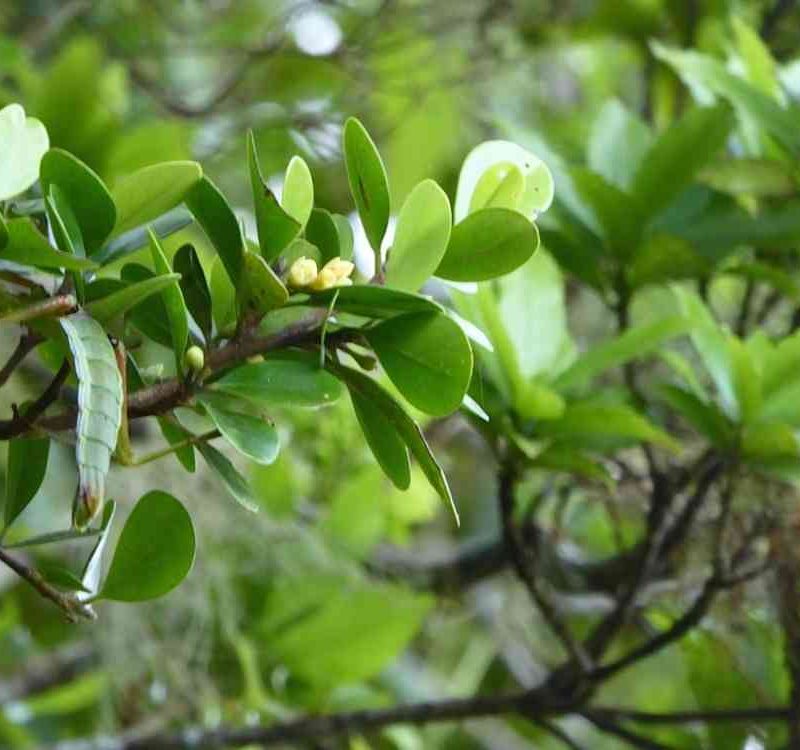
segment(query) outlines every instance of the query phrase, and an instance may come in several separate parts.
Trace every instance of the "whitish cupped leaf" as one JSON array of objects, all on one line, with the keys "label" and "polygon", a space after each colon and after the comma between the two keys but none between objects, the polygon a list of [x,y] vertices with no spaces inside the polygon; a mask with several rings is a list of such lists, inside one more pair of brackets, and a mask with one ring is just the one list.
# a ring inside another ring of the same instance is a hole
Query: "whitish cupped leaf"
[{"label": "whitish cupped leaf", "polygon": [[271,355],[262,362],[245,364],[235,368],[213,384],[213,390],[241,397],[266,406],[276,406],[317,407],[332,404],[341,396],[342,384],[330,373],[320,368],[318,358],[286,355]]},{"label": "whitish cupped leaf", "polygon": [[188,207],[208,237],[217,252],[234,287],[238,289],[241,278],[243,265],[244,239],[239,221],[225,198],[219,190],[206,176],[193,185],[186,195],[185,200]]},{"label": "whitish cupped leaf", "polygon": [[449,505],[458,525],[459,517],[446,476],[433,455],[421,429],[411,418],[397,401],[381,386],[368,376],[356,370],[338,365],[332,365],[334,371],[346,384],[351,394],[355,394],[371,404],[391,423],[419,464],[430,484]]},{"label": "whitish cupped leaf", "polygon": [[113,195],[117,208],[117,221],[114,234],[120,234],[141,225],[151,222],[184,201],[188,191],[203,178],[202,167],[195,161],[174,161],[156,164],[142,168],[123,178],[114,185]]},{"label": "whitish cupped leaf", "polygon": [[357,285],[348,287],[341,287],[297,298],[299,302],[310,305],[329,307],[334,295],[337,296],[335,310],[365,317],[386,318],[406,313],[419,312],[444,312],[441,306],[429,297],[374,285]]},{"label": "whitish cupped leaf", "polygon": [[48,151],[42,159],[40,167],[40,178],[43,194],[48,197],[51,185],[56,185],[68,196],[70,205],[77,219],[86,249],[89,255],[99,248],[114,228],[117,218],[117,210],[113,199],[108,189],[98,175],[85,164],[70,153],[61,149],[55,148]]},{"label": "whitish cupped leaf", "polygon": [[352,227],[348,218],[339,214],[331,214],[337,229],[339,237],[339,253],[340,257],[348,260],[353,258],[354,236]]},{"label": "whitish cupped leaf", "polygon": [[228,458],[218,450],[209,444],[200,442],[197,447],[204,459],[222,482],[226,490],[234,500],[250,512],[257,512],[258,508],[256,499],[248,482],[237,470]]},{"label": "whitish cupped leaf", "polygon": [[189,514],[181,503],[170,494],[159,491],[151,491],[140,498],[127,520],[121,532],[107,576],[97,598],[129,602],[143,601],[161,597],[173,589],[188,575],[194,560],[196,544],[194,528]]},{"label": "whitish cupped leaf", "polygon": [[45,269],[61,269],[77,271],[95,269],[96,265],[92,260],[56,250],[48,242],[39,232],[28,218],[10,219],[6,224],[7,235],[7,242],[0,250],[0,261],[11,261],[22,265],[39,267]]},{"label": "whitish cupped leaf", "polygon": [[368,399],[353,389],[350,394],[354,410],[365,438],[374,456],[386,475],[396,487],[405,491],[410,485],[410,467],[408,449],[404,441],[388,417]]},{"label": "whitish cupped leaf", "polygon": [[690,323],[686,317],[677,315],[667,317],[654,322],[629,329],[621,335],[590,350],[581,356],[564,372],[558,378],[555,385],[559,388],[569,388],[584,385],[593,378],[611,368],[620,366],[635,359],[643,357],[658,350],[665,342],[684,334],[690,329]]},{"label": "whitish cupped leaf", "polygon": [[[535,155],[513,142],[495,140],[485,142],[472,150],[463,163],[459,178],[455,206],[455,220],[460,222],[471,212],[490,206],[503,207],[518,211],[530,219],[547,210],[552,202],[554,191],[554,182],[548,166]],[[522,190],[518,184],[518,176],[523,178]]]},{"label": "whitish cupped leaf", "polygon": [[283,186],[281,204],[285,212],[290,216],[302,227],[306,224],[312,211],[314,199],[314,190],[312,177],[308,165],[300,156],[293,156],[288,165]]},{"label": "whitish cupped leaf", "polygon": [[[103,554],[108,541],[110,527],[116,513],[116,502],[111,498],[105,505],[102,516],[97,539],[91,553],[87,559],[81,575],[81,580],[84,588],[91,595],[96,594],[100,588]],[[86,596],[78,596],[83,600]]]},{"label": "whitish cupped leaf", "polygon": [[342,257],[339,231],[332,215],[323,209],[316,209],[312,211],[305,229],[305,238],[319,249],[321,263],[323,264],[336,257]]},{"label": "whitish cupped leaf", "polygon": [[123,400],[122,381],[114,352],[107,335],[100,324],[82,311],[59,319],[73,356],[74,369],[78,382],[78,416],[76,428],[76,457],[79,474],[79,484],[74,515],[75,526],[83,527],[95,517],[102,506],[105,492],[105,478],[109,468],[111,455],[116,447]]},{"label": "whitish cupped leaf", "polygon": [[9,441],[6,465],[6,474],[4,520],[4,527],[10,526],[33,498],[40,487],[45,475],[48,459],[50,442],[48,438],[20,438]]},{"label": "whitish cupped leaf", "polygon": [[289,294],[287,289],[263,257],[252,252],[245,250],[244,263],[245,271],[242,286],[242,299],[246,308],[262,315],[272,310],[282,307],[288,300]]},{"label": "whitish cupped leaf", "polygon": [[366,337],[390,379],[409,402],[426,413],[436,416],[444,416],[459,408],[469,385],[472,372],[472,351],[466,336],[458,324],[445,315],[434,313],[422,313],[395,317],[384,321],[366,332]]},{"label": "whitish cupped leaf", "polygon": [[90,315],[101,323],[105,323],[125,313],[151,296],[160,292],[171,286],[176,286],[180,278],[179,274],[167,274],[162,276],[150,276],[142,280],[132,283],[105,296],[87,303],[86,308]]},{"label": "whitish cupped leaf", "polygon": [[[183,443],[191,437],[191,433],[181,426],[173,416],[158,417],[158,422],[162,435],[169,444],[174,447]],[[196,466],[195,454],[193,445],[189,444],[185,444],[175,449],[174,454],[179,463],[190,473],[194,473]]]},{"label": "whitish cupped leaf", "polygon": [[590,169],[621,190],[627,190],[643,156],[649,149],[653,140],[653,133],[645,123],[617,100],[613,98],[602,107],[592,126],[588,145],[587,162]]},{"label": "whitish cupped leaf", "polygon": [[26,117],[24,109],[18,104],[10,104],[0,110],[0,164],[4,165],[0,173],[0,202],[9,199],[27,190],[37,180],[41,160],[49,146],[48,134],[43,124],[35,118]]},{"label": "whitish cupped leaf", "polygon": [[[173,352],[175,356],[177,372],[183,372],[183,356],[187,346],[189,335],[189,327],[188,312],[182,292],[179,284],[173,284],[164,288],[161,293],[167,313],[170,328]],[[171,276],[171,268],[157,237],[151,231],[150,236],[150,247],[153,264],[157,276]]]},{"label": "whitish cupped leaf", "polygon": [[254,135],[250,130],[247,141],[247,156],[253,197],[259,243],[262,255],[269,261],[274,260],[301,232],[303,226],[282,208],[264,180],[259,164]]},{"label": "whitish cupped leaf", "polygon": [[393,287],[413,292],[419,289],[438,268],[447,247],[452,225],[450,204],[446,194],[433,180],[425,180],[415,187],[404,202],[398,218],[394,241],[388,257],[386,272],[386,283]]},{"label": "whitish cupped leaf", "polygon": [[698,108],[691,110],[659,137],[644,156],[631,184],[631,194],[635,196],[646,218],[655,216],[668,206],[695,178],[699,171],[716,156],[725,143],[733,124],[733,118],[728,108],[722,106],[711,108]]},{"label": "whitish cupped leaf", "polygon": [[445,254],[436,271],[436,276],[453,281],[482,281],[507,274],[525,263],[537,250],[539,243],[538,232],[535,225],[517,211],[501,208],[488,208],[471,214],[453,227]]},{"label": "whitish cupped leaf", "polygon": [[389,187],[386,171],[376,146],[362,124],[356,118],[349,118],[345,123],[343,137],[343,147],[349,184],[357,209],[369,241],[375,251],[379,252],[388,223],[391,209]]},{"label": "whitish cupped leaf", "polygon": [[[277,457],[279,450],[279,436],[274,424],[267,419],[252,413],[252,407],[247,401],[215,394],[200,394],[199,399],[205,408],[207,413],[225,439],[243,455],[260,464],[272,464]],[[249,408],[250,413],[242,413]]]},{"label": "whitish cupped leaf", "polygon": [[173,258],[173,268],[175,272],[181,274],[180,287],[187,307],[192,317],[202,332],[206,341],[210,340],[212,328],[212,307],[211,296],[204,271],[194,247],[190,244],[186,244],[180,247]]}]

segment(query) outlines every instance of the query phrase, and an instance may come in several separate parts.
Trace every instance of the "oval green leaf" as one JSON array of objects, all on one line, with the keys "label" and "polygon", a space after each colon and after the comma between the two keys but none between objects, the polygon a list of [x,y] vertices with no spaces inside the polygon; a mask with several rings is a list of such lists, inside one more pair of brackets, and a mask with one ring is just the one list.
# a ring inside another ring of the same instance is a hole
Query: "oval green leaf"
[{"label": "oval green leaf", "polygon": [[242,413],[242,409],[251,408],[248,402],[228,397],[221,397],[216,394],[200,394],[199,399],[204,406],[208,415],[226,440],[243,455],[257,463],[267,465],[274,462],[279,452],[279,437],[276,428],[268,419],[250,414]]},{"label": "oval green leaf", "polygon": [[354,389],[350,395],[355,413],[365,438],[375,458],[386,475],[397,488],[407,490],[411,481],[408,448],[400,435],[386,415],[367,398]]},{"label": "oval green leaf", "polygon": [[503,208],[487,208],[471,214],[453,228],[447,249],[435,275],[453,281],[479,281],[491,279],[509,273],[525,263],[537,250],[539,243],[538,232],[535,225],[518,212]]},{"label": "oval green leaf", "polygon": [[117,210],[114,199],[106,186],[96,173],[76,157],[61,149],[55,148],[48,151],[42,159],[40,166],[40,179],[43,193],[46,197],[50,192],[51,185],[57,185],[67,196],[80,228],[87,251],[89,255],[99,248],[111,233],[117,220]]},{"label": "oval green leaf", "polygon": [[458,409],[468,388],[472,372],[472,351],[466,336],[459,325],[445,315],[423,313],[395,317],[382,322],[365,333],[366,337],[390,379],[410,403],[424,412],[436,416],[444,416]]},{"label": "oval green leaf", "polygon": [[6,468],[4,523],[6,528],[12,524],[33,498],[39,489],[44,479],[48,461],[50,440],[46,438],[19,438],[9,441]]},{"label": "oval green leaf", "polygon": [[244,262],[243,300],[246,307],[262,315],[272,310],[282,307],[288,300],[289,294],[287,289],[283,283],[273,271],[265,259],[261,256],[249,251],[245,251]]},{"label": "oval green leaf", "polygon": [[212,328],[212,309],[211,296],[206,277],[198,256],[193,246],[188,243],[180,247],[173,258],[173,268],[175,272],[180,274],[180,287],[189,312],[205,337],[206,341],[210,340]]},{"label": "oval green leaf", "polygon": [[374,250],[379,251],[387,227],[391,209],[388,179],[385,168],[375,144],[362,124],[356,118],[349,118],[345,123],[343,137],[343,147],[349,186],[368,239]]},{"label": "oval green leaf", "polygon": [[56,250],[48,242],[39,232],[28,218],[10,219],[6,224],[7,236],[7,243],[0,251],[0,260],[11,261],[22,265],[39,267],[45,269],[62,269],[75,271],[90,270],[96,268],[96,264],[92,260]]},{"label": "oval green leaf", "polygon": [[[166,308],[177,371],[182,373],[184,365],[183,356],[186,349],[189,337],[189,329],[188,312],[179,283],[166,286],[160,293]],[[171,268],[156,235],[151,230],[150,235],[150,245],[151,255],[157,276],[171,276]]]},{"label": "oval green leaf", "polygon": [[402,206],[397,222],[395,238],[387,260],[386,283],[392,287],[415,292],[438,268],[447,248],[452,226],[450,203],[444,191],[432,180],[425,180],[414,188]]},{"label": "oval green leaf", "polygon": [[425,296],[374,285],[357,285],[348,287],[341,287],[309,295],[293,297],[303,304],[316,306],[329,307],[334,296],[337,296],[335,307],[338,311],[371,318],[387,318],[406,313],[419,312],[443,312],[443,307],[430,298]]},{"label": "oval green leaf", "polygon": [[285,212],[290,216],[302,227],[306,225],[313,207],[314,197],[314,190],[312,176],[307,164],[300,156],[293,156],[288,165],[283,187],[281,204]]},{"label": "oval green leaf", "polygon": [[127,520],[117,544],[109,571],[98,598],[129,602],[143,601],[163,596],[177,586],[188,574],[193,564],[196,546],[194,530],[190,516],[182,504],[170,494],[159,491],[152,491],[140,498]]},{"label": "oval green leaf", "polygon": [[308,241],[318,248],[320,255],[320,261],[323,265],[328,261],[336,257],[342,257],[339,231],[332,215],[324,209],[313,209],[306,225],[305,236]]},{"label": "oval green leaf", "polygon": [[248,511],[257,513],[258,507],[256,499],[248,482],[237,470],[226,456],[208,443],[202,442],[197,445],[199,451],[209,466],[222,482],[226,490],[233,499]]}]

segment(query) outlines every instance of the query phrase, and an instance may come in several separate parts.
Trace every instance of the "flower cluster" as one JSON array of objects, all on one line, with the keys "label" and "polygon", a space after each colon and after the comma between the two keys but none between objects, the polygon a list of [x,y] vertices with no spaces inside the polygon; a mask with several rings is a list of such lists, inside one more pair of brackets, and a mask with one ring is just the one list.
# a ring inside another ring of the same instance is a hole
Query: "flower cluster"
[{"label": "flower cluster", "polygon": [[334,258],[326,263],[322,268],[318,270],[317,264],[312,258],[300,257],[291,266],[287,279],[290,286],[315,291],[322,291],[332,288],[352,285],[351,275],[354,269],[354,264],[339,257]]}]

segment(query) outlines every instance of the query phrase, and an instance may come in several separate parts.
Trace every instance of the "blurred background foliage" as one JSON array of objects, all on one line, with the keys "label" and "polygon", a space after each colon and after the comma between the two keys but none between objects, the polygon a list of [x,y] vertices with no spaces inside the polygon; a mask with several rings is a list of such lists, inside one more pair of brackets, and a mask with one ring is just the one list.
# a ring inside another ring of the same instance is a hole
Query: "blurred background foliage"
[{"label": "blurred background foliage", "polygon": [[[345,213],[350,204],[339,148],[341,123],[351,113],[368,125],[386,160],[396,207],[422,177],[435,177],[453,196],[459,167],[470,147],[488,137],[512,137],[556,166],[583,163],[593,124],[614,98],[663,131],[689,106],[691,94],[649,42],[695,48],[724,62],[736,47],[732,17],[759,31],[774,56],[783,96],[800,98],[800,8],[781,0],[465,0],[455,3],[402,0],[214,0],[210,2],[159,0],[8,0],[0,5],[0,107],[15,100],[46,124],[52,145],[71,150],[112,184],[119,175],[160,160],[197,158],[236,206],[249,206],[244,166],[246,128],[254,128],[265,174],[279,176],[295,152],[312,166],[319,203]],[[101,620],[89,628],[66,626],[22,583],[0,577],[0,747],[27,748],[86,734],[196,722],[213,725],[290,717],[297,711],[330,711],[507,689],[538,680],[559,649],[511,575],[496,576],[461,591],[441,579],[430,594],[422,571],[430,563],[498,538],[494,459],[476,432],[459,416],[427,424],[427,432],[451,479],[464,524],[457,532],[426,483],[415,477],[410,493],[397,493],[375,465],[346,403],[324,411],[283,414],[278,420],[287,446],[274,466],[248,469],[263,509],[255,517],[216,498],[223,492],[213,478],[200,471],[188,477],[171,457],[109,482],[130,500],[154,484],[179,487],[197,522],[200,540],[198,561],[186,584],[161,602],[133,607],[104,604]],[[678,644],[607,683],[602,699],[652,711],[781,703],[788,691],[777,619],[761,598],[743,595]],[[568,271],[590,285],[579,286],[545,255],[505,283],[504,312],[527,376],[558,373],[570,352],[609,333],[616,323],[602,305],[603,284],[592,285],[590,262],[568,263],[544,241]],[[536,515],[567,559],[579,563],[612,553],[638,539],[642,517],[622,482],[611,495],[545,468],[529,477],[530,490],[556,487]],[[560,741],[533,725],[498,719],[456,727],[396,728],[348,742],[348,748],[558,748]],[[45,529],[66,524],[74,485],[65,445],[51,460],[45,485],[23,520],[28,529]],[[655,731],[652,736],[680,747],[735,748],[751,739],[779,741],[762,726],[696,725]],[[576,628],[609,605],[601,594],[565,595],[563,604]],[[601,750],[626,746],[578,717],[563,723],[586,746]],[[657,290],[636,301],[636,319],[646,321],[666,304]],[[27,372],[31,391],[2,392],[2,409],[34,393],[41,373]],[[201,250],[204,239],[189,227],[166,242],[172,252],[189,236]],[[722,308],[742,291],[731,279],[718,293]],[[754,504],[781,490],[752,482]],[[157,444],[153,428],[138,428],[137,445]],[[659,613],[650,611],[644,629],[658,626]]]}]

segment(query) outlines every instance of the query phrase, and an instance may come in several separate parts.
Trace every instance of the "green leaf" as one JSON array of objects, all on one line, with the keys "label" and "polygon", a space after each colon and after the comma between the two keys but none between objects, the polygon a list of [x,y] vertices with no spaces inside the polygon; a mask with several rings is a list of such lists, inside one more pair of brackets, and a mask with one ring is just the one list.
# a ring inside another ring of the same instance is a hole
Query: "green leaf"
[{"label": "green leaf", "polygon": [[107,576],[97,598],[129,602],[143,601],[161,597],[173,589],[188,575],[194,560],[196,544],[194,530],[190,516],[182,504],[170,494],[159,491],[151,491],[140,498],[123,527]]},{"label": "green leaf", "polygon": [[355,391],[351,391],[351,399],[355,413],[365,438],[374,456],[386,475],[399,490],[406,490],[410,485],[410,469],[408,448],[400,435],[386,415],[369,400]]},{"label": "green leaf", "polygon": [[9,239],[9,235],[5,220],[1,215],[0,218],[0,252],[5,247]]},{"label": "green leaf", "polygon": [[436,276],[455,281],[482,281],[507,274],[525,263],[536,252],[539,242],[536,226],[516,211],[500,208],[488,208],[471,214],[453,227],[445,254],[436,271]]},{"label": "green leaf", "polygon": [[241,397],[265,406],[310,407],[328,406],[338,400],[342,391],[341,383],[332,375],[319,367],[318,358],[275,354],[267,357],[263,362],[240,365],[227,373],[211,386],[212,390]]},{"label": "green leaf", "polygon": [[5,502],[4,511],[4,528],[10,526],[35,496],[43,481],[47,467],[50,442],[49,438],[17,438],[9,441],[6,465]]},{"label": "green leaf", "polygon": [[639,247],[628,269],[629,282],[634,288],[676,280],[706,276],[712,268],[712,264],[695,250],[692,245],[683,238],[661,232],[657,232],[647,237]]},{"label": "green leaf", "polygon": [[559,389],[566,389],[584,385],[593,378],[609,369],[616,367],[656,351],[666,342],[686,333],[691,325],[684,316],[676,315],[666,317],[652,323],[630,328],[619,336],[603,343],[587,352],[576,360],[569,368],[558,377],[555,384]]},{"label": "green leaf", "polygon": [[42,159],[40,167],[40,178],[43,194],[48,197],[52,185],[57,185],[66,195],[77,220],[89,256],[100,247],[113,230],[117,219],[117,209],[113,198],[105,185],[97,174],[81,161],[71,154],[61,149],[55,148],[48,151]]},{"label": "green leaf", "polygon": [[82,232],[77,219],[68,198],[56,183],[50,186],[49,194],[45,200],[46,213],[57,245],[60,250],[81,257],[86,257],[86,252]]},{"label": "green leaf", "polygon": [[602,451],[640,442],[649,442],[677,453],[681,450],[679,443],[632,408],[622,405],[586,401],[568,404],[561,418],[553,421],[544,421],[539,424],[538,431],[543,436],[550,437],[580,447]]},{"label": "green leaf", "polygon": [[236,469],[227,457],[208,443],[202,442],[196,446],[207,463],[222,482],[226,490],[233,499],[248,511],[253,512],[258,512],[258,505],[248,482]]},{"label": "green leaf", "polygon": [[173,256],[173,268],[175,272],[180,274],[180,287],[187,309],[203,334],[206,341],[210,341],[212,329],[212,305],[211,296],[203,268],[194,247],[190,244],[183,244]]},{"label": "green leaf", "polygon": [[635,175],[631,188],[631,194],[635,196],[646,217],[653,217],[662,211],[693,181],[700,170],[715,157],[726,141],[732,126],[732,118],[728,109],[724,107],[697,108],[690,111],[679,121],[658,137],[643,159]]},{"label": "green leaf", "polygon": [[[163,289],[161,294],[166,310],[170,328],[172,347],[176,362],[176,368],[179,373],[183,371],[184,366],[183,357],[189,338],[189,330],[188,311],[179,284],[171,284]],[[157,276],[171,276],[171,268],[157,237],[150,231],[150,247],[153,264]]]},{"label": "green leaf", "polygon": [[576,168],[570,172],[572,183],[579,197],[595,219],[597,227],[607,246],[618,259],[626,260],[633,256],[638,246],[643,231],[643,222],[637,202],[625,193],[599,175],[584,169]]},{"label": "green leaf", "polygon": [[289,671],[314,685],[330,688],[340,684],[360,683],[376,676],[397,657],[415,635],[434,603],[430,596],[419,594],[397,585],[364,583],[349,579],[313,577],[285,578],[272,589],[265,604],[266,615],[260,629],[261,639],[273,659],[285,664]]},{"label": "green leaf", "polygon": [[589,138],[587,162],[590,169],[621,190],[628,190],[635,174],[644,155],[649,149],[653,140],[653,133],[642,120],[631,112],[615,98],[605,103],[593,124]]},{"label": "green leaf", "polygon": [[62,565],[47,562],[39,564],[38,570],[46,581],[60,588],[71,591],[80,591],[89,593],[89,591],[78,577]]},{"label": "green leaf", "polygon": [[476,184],[469,207],[470,213],[483,208],[498,207],[516,209],[520,202],[525,188],[525,178],[521,170],[509,162],[499,162],[486,170]]},{"label": "green leaf", "polygon": [[437,313],[423,313],[399,316],[386,320],[364,333],[390,379],[410,403],[424,412],[436,416],[444,416],[458,409],[468,388],[472,372],[472,351],[466,336],[457,323],[445,315]]},{"label": "green leaf", "polygon": [[117,235],[137,227],[151,222],[183,202],[191,188],[195,186],[203,177],[203,172],[199,163],[191,161],[175,161],[156,164],[142,168],[119,180],[114,187],[113,196],[118,211],[116,225],[114,230]]},{"label": "green leaf", "polygon": [[230,329],[235,325],[237,318],[236,292],[219,258],[215,257],[212,262],[209,275],[212,304],[212,315],[218,333]]},{"label": "green leaf", "polygon": [[797,192],[797,182],[789,166],[777,160],[754,158],[740,158],[738,159],[728,159],[708,165],[699,175],[700,180],[714,189],[735,197],[745,193],[757,197],[789,197]]},{"label": "green leaf", "polygon": [[353,230],[348,218],[339,214],[332,214],[333,220],[336,226],[339,238],[339,254],[342,259],[348,260],[352,259],[353,254],[354,240]]},{"label": "green leaf", "polygon": [[107,323],[125,313],[141,303],[151,296],[163,292],[166,288],[177,285],[180,278],[179,274],[172,273],[159,276],[151,275],[147,278],[130,284],[101,298],[88,302],[85,307],[88,313],[101,323]]},{"label": "green leaf", "polygon": [[46,269],[62,269],[74,271],[92,270],[98,266],[91,260],[67,253],[61,252],[51,247],[46,238],[42,236],[28,217],[9,220],[6,224],[6,228],[8,236],[7,243],[0,250],[0,261],[10,261],[21,265],[38,267]]},{"label": "green leaf", "polygon": [[[188,438],[191,437],[191,433],[180,425],[174,417],[170,416],[162,416],[157,419],[161,433],[167,442],[172,446],[182,443]],[[175,450],[174,455],[181,465],[190,473],[194,473],[196,468],[196,461],[193,445],[187,444]]]},{"label": "green leaf", "polygon": [[178,207],[155,219],[147,226],[139,226],[123,233],[109,241],[94,255],[94,259],[101,265],[107,265],[124,257],[146,246],[148,242],[148,232],[150,228],[162,239],[172,235],[191,224],[193,220],[191,213],[185,207]]},{"label": "green leaf", "polygon": [[235,289],[239,288],[243,266],[244,240],[239,222],[227,201],[220,191],[206,176],[194,184],[185,196],[187,206],[205,232],[215,249]]},{"label": "green leaf", "polygon": [[690,391],[673,385],[662,385],[657,390],[657,395],[679,414],[693,427],[713,444],[724,449],[728,448],[732,445],[733,435],[732,426],[723,413],[713,404],[706,402]]},{"label": "green leaf", "polygon": [[328,290],[310,295],[296,295],[293,299],[304,305],[313,305],[328,308],[334,295],[337,295],[336,310],[369,318],[387,318],[406,313],[421,312],[443,312],[444,308],[429,297],[374,285],[357,285]]},{"label": "green leaf", "polygon": [[307,164],[300,156],[293,156],[288,165],[283,186],[281,205],[285,212],[290,216],[303,228],[306,224],[312,211],[314,200],[314,188],[311,173]]},{"label": "green leaf", "polygon": [[105,493],[105,478],[110,466],[110,459],[116,447],[122,412],[123,386],[114,351],[102,326],[87,314],[82,311],[59,319],[73,357],[73,368],[78,381],[78,416],[76,430],[76,459],[79,475],[79,488],[73,520],[76,527],[81,528],[94,518],[102,507]]},{"label": "green leaf", "polygon": [[404,202],[398,217],[395,238],[388,257],[386,271],[386,282],[389,286],[413,292],[420,288],[438,268],[448,246],[452,225],[450,204],[446,194],[433,180],[425,180],[417,185]]},{"label": "green leaf", "polygon": [[349,185],[368,240],[375,251],[379,253],[391,211],[390,195],[387,174],[376,146],[364,127],[357,119],[351,117],[345,123],[343,135],[343,148]]},{"label": "green leaf", "polygon": [[445,474],[433,455],[421,429],[409,416],[402,407],[386,390],[373,380],[359,371],[338,365],[328,365],[346,383],[351,394],[371,403],[393,426],[417,461],[431,486],[450,507],[458,526],[459,516]]},{"label": "green leaf", "polygon": [[737,111],[740,118],[755,123],[772,136],[789,152],[793,154],[800,152],[800,133],[797,127],[797,110],[793,108],[784,108],[774,99],[728,70],[723,63],[699,52],[678,50],[652,41],[651,48],[656,58],[668,65],[691,87],[703,87],[729,102]]},{"label": "green leaf", "polygon": [[302,226],[281,207],[271,190],[267,186],[260,169],[253,131],[248,131],[247,154],[259,242],[262,254],[266,260],[271,261],[277,258],[280,254],[298,235],[302,230]]},{"label": "green leaf", "polygon": [[3,165],[0,175],[0,201],[5,201],[23,192],[36,182],[39,172],[40,161],[49,147],[48,133],[41,121],[31,117],[26,117],[23,107],[14,103],[0,109],[0,161]]},{"label": "green leaf", "polygon": [[242,297],[244,305],[262,315],[285,305],[289,297],[289,292],[283,283],[271,268],[266,260],[261,256],[249,251],[245,251],[244,260],[244,278],[242,286]]},{"label": "green leaf", "polygon": [[242,454],[259,464],[272,464],[279,455],[279,436],[274,424],[265,418],[248,413],[242,413],[243,409],[252,408],[248,402],[233,398],[201,393],[198,398],[205,408],[207,413],[225,439]]},{"label": "green leaf", "polygon": [[[323,209],[314,208],[305,227],[305,238],[319,249],[321,265],[336,257],[342,257],[341,252],[339,231],[332,215]],[[349,254],[352,255],[352,246]]]}]

